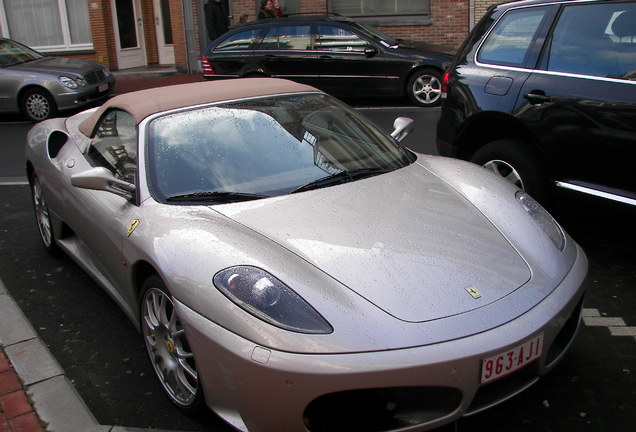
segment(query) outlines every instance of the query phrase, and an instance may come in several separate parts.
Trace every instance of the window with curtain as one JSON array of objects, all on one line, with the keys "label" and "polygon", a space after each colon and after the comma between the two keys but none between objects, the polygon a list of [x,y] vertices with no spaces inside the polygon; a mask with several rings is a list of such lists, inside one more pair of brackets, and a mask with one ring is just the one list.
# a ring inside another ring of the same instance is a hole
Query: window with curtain
[{"label": "window with curtain", "polygon": [[6,29],[3,28],[3,36],[11,38],[40,51],[47,51],[73,49],[85,49],[92,48],[92,42],[87,0],[0,0],[0,20],[6,22]]},{"label": "window with curtain", "polygon": [[328,0],[329,12],[339,14],[344,16],[361,17],[373,17],[390,16],[409,15],[416,16],[429,15],[430,0]]}]

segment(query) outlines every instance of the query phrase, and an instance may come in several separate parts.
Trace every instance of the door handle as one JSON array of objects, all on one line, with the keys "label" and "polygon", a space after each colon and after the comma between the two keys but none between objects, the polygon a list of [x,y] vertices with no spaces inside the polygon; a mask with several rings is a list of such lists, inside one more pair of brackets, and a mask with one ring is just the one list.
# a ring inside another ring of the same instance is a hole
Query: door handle
[{"label": "door handle", "polygon": [[534,105],[538,105],[552,101],[551,100],[551,98],[541,91],[534,91],[524,95],[525,99],[529,101],[529,103]]},{"label": "door handle", "polygon": [[322,60],[330,61],[333,60],[333,57],[328,55],[323,55],[319,56],[319,59]]}]

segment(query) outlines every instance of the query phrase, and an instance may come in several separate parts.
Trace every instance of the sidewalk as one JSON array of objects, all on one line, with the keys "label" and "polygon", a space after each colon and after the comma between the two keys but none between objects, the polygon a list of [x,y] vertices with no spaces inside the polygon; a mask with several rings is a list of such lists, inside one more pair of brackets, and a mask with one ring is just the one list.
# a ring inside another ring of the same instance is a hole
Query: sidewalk
[{"label": "sidewalk", "polygon": [[[41,340],[0,280],[0,432],[131,432],[138,429],[100,425],[83,401],[55,359]],[[113,94],[120,94],[149,88],[202,81],[202,74],[180,74],[173,68],[155,67],[113,72],[117,79]],[[160,432],[145,429],[144,432]]]},{"label": "sidewalk", "polygon": [[183,74],[179,73],[173,68],[156,67],[158,68],[137,68],[128,70],[112,72],[116,78],[114,93],[115,95],[145,89],[163,86],[196,82],[202,81],[202,73],[190,74]]}]

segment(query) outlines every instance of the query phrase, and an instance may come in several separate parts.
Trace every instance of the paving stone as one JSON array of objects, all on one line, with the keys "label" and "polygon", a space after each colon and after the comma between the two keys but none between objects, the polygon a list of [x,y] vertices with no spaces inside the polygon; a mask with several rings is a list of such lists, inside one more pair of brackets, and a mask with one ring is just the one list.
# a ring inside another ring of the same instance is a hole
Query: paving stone
[{"label": "paving stone", "polygon": [[19,416],[29,412],[33,411],[33,408],[28,401],[22,389],[20,390],[0,396],[0,405],[5,416],[10,419],[11,418]]}]

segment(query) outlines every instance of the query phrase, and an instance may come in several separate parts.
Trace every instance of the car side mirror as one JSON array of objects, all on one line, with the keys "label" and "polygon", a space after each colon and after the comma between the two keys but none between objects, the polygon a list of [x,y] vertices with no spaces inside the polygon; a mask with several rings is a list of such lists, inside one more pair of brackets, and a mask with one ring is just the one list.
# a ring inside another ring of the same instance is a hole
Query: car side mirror
[{"label": "car side mirror", "polygon": [[373,57],[377,55],[379,51],[378,50],[375,46],[371,45],[366,45],[364,49],[364,53],[366,57]]},{"label": "car side mirror", "polygon": [[136,189],[134,184],[115,178],[111,171],[103,167],[96,167],[83,172],[71,176],[71,184],[75,187],[86,189],[104,191],[109,192],[127,199],[131,199]]},{"label": "car side mirror", "polygon": [[410,118],[404,117],[397,117],[393,124],[394,130],[389,134],[399,142],[405,138],[414,130],[415,126],[414,120]]}]

